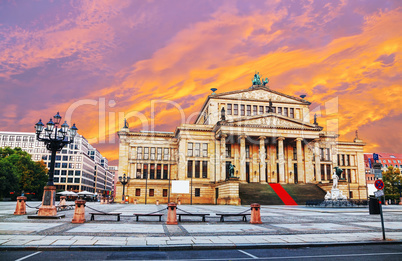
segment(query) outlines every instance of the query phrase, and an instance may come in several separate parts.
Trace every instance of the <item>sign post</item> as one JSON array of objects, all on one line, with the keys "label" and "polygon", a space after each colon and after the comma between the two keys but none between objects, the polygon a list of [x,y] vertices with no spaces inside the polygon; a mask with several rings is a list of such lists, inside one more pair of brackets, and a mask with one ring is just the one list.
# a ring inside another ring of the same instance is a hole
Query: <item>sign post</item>
[{"label": "sign post", "polygon": [[[375,183],[375,187],[379,190],[374,193],[377,198],[384,196],[384,190],[383,192],[384,184],[382,180],[376,180]],[[385,234],[384,221],[383,217],[382,204],[379,204],[380,211],[381,221],[382,228],[383,240],[386,240]]]}]

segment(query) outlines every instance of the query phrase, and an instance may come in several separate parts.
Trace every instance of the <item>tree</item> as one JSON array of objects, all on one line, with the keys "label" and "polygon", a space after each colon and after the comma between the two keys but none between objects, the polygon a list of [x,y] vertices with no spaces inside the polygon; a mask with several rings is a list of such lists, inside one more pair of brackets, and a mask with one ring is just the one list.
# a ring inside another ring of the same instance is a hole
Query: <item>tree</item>
[{"label": "tree", "polygon": [[402,177],[399,169],[392,166],[389,166],[387,170],[383,172],[384,192],[386,199],[399,199],[399,192],[398,187],[397,185],[398,181],[402,183]]},{"label": "tree", "polygon": [[12,149],[8,147],[1,149],[0,147],[0,197],[9,197],[11,192],[15,192],[16,195],[20,195],[22,191],[33,193],[40,197],[43,192],[43,187],[45,186],[47,179],[47,169],[43,161],[37,162],[32,161],[31,157],[28,153],[23,151],[19,148]]}]

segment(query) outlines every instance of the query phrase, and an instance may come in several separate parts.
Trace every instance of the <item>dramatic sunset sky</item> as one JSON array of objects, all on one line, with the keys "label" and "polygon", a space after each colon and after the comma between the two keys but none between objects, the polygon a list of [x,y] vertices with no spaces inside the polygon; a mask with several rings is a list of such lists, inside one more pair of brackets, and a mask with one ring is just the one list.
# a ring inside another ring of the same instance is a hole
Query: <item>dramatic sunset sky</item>
[{"label": "dramatic sunset sky", "polygon": [[340,140],[352,140],[358,128],[360,138],[367,143],[366,152],[402,153],[402,69],[401,59],[402,31],[402,1],[394,0],[351,1],[345,0],[335,1],[220,1],[192,0],[150,1],[110,0],[78,1],[14,1],[0,0],[0,131],[34,131],[33,127],[40,117],[45,122],[58,111],[63,116],[72,111],[71,122],[75,122],[80,131],[101,153],[115,163],[118,158],[118,139],[116,133],[122,126],[122,119],[129,116],[130,130],[148,129],[143,121],[150,118],[151,100],[169,100],[175,104],[156,103],[156,130],[173,131],[182,121],[178,105],[185,111],[186,121],[191,122],[212,88],[217,88],[219,92],[249,88],[255,70],[270,79],[269,85],[271,89],[291,95],[306,94],[312,109],[320,115],[318,122],[325,127],[328,119],[338,121]]}]

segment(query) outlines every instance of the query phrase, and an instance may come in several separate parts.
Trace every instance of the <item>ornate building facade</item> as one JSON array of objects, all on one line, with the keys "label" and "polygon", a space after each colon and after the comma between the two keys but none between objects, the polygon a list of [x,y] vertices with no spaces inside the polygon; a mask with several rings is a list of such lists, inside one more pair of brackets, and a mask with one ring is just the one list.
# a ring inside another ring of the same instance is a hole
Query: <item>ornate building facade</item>
[{"label": "ornate building facade", "polygon": [[[119,155],[119,173],[126,173],[131,179],[125,187],[130,202],[148,203],[173,201],[188,204],[240,204],[239,191],[239,183],[279,183],[283,184],[294,183],[300,184],[313,183],[318,185],[326,191],[331,189],[333,168],[339,165],[344,171],[340,179],[339,188],[351,198],[358,199],[366,198],[366,188],[363,149],[364,143],[357,138],[353,142],[339,141],[336,133],[325,132],[317,122],[310,123],[309,102],[303,98],[290,96],[273,90],[266,86],[267,82],[259,83],[247,89],[216,94],[215,92],[208,96],[194,124],[182,124],[173,132],[153,132],[147,131],[131,132],[127,125],[118,133],[120,138]],[[176,193],[170,189],[175,181],[188,181],[190,193]],[[117,199],[122,197],[122,185],[117,183]],[[231,165],[234,165],[234,172],[229,174]]]}]

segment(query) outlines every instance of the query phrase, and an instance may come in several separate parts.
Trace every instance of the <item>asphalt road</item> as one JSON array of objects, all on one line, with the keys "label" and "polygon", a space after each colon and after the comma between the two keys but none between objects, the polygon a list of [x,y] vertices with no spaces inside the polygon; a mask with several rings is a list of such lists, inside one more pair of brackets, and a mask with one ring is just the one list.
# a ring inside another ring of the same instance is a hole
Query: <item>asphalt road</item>
[{"label": "asphalt road", "polygon": [[378,260],[397,261],[402,260],[402,244],[385,245],[340,246],[332,247],[325,247],[295,248],[291,249],[287,248],[275,249],[251,249],[203,250],[171,251],[73,251],[48,251],[44,252],[36,251],[0,251],[0,260],[5,261],[17,260],[18,261],[69,260],[75,261],[82,260],[198,260],[202,261],[219,260],[319,260],[350,260],[357,261]]}]

